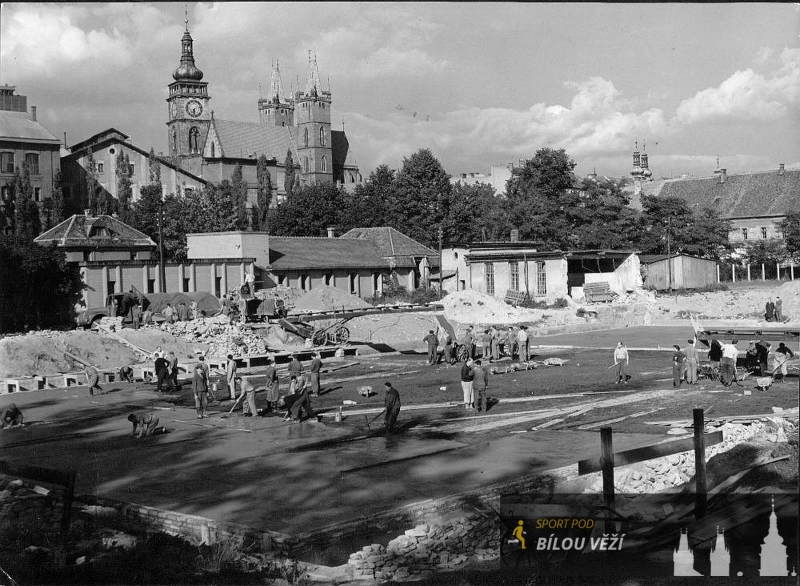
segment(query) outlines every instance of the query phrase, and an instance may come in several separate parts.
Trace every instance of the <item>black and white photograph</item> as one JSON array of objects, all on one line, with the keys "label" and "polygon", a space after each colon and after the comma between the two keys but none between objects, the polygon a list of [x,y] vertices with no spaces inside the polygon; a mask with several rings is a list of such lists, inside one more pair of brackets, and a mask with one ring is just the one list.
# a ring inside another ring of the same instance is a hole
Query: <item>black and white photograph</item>
[{"label": "black and white photograph", "polygon": [[800,7],[797,3],[399,2],[136,2],[3,2],[0,6],[0,586],[51,584],[179,584],[356,585],[409,583],[453,586],[583,584],[632,586],[684,584],[690,576],[715,584],[798,584],[798,444],[800,417]]}]

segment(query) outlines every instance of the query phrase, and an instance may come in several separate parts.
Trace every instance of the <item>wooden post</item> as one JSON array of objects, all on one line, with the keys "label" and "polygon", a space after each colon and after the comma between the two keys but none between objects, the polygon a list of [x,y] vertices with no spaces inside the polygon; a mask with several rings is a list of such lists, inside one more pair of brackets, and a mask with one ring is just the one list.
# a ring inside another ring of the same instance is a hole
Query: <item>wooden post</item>
[{"label": "wooden post", "polygon": [[[612,428],[608,427],[602,427],[600,431],[601,433],[601,460],[603,485],[604,505],[615,511],[614,472],[614,456],[612,440]],[[610,525],[611,521],[611,513],[606,512],[606,532],[614,532]]]},{"label": "wooden post", "polygon": [[779,280],[781,279],[780,272],[780,264],[778,261],[776,264],[777,276],[777,280],[781,281]]},{"label": "wooden post", "polygon": [[748,282],[751,281],[751,266],[748,262],[747,267],[747,278]]},{"label": "wooden post", "polygon": [[719,283],[721,282],[720,273],[720,268],[719,263],[717,263],[716,268],[717,283]]},{"label": "wooden post", "polygon": [[731,265],[732,273],[732,282],[735,283],[736,281],[736,265],[732,263]]},{"label": "wooden post", "polygon": [[765,271],[765,265],[763,262],[761,265],[762,281],[766,280]]},{"label": "wooden post", "polygon": [[693,413],[695,460],[696,495],[695,518],[700,519],[706,515],[706,500],[707,488],[704,429],[704,413],[703,409],[694,409]]}]

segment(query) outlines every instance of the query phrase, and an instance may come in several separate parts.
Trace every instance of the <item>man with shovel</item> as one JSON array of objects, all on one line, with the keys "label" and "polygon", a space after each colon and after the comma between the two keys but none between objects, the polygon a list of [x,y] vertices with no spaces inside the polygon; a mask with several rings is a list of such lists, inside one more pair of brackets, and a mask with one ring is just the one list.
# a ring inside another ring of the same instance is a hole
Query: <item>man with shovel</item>
[{"label": "man with shovel", "polygon": [[386,382],[385,385],[386,394],[385,403],[385,426],[388,433],[394,430],[401,406],[400,396],[397,390],[392,386],[390,382]]}]

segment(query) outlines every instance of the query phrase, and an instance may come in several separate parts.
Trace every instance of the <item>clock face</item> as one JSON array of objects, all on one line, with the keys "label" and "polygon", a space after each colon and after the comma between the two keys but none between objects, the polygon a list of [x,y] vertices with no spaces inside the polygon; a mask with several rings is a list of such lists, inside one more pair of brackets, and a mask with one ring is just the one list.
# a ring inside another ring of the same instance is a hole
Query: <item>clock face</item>
[{"label": "clock face", "polygon": [[200,102],[196,100],[190,100],[187,104],[186,109],[188,114],[193,117],[196,117],[200,116],[203,110],[202,106]]},{"label": "clock face", "polygon": [[177,102],[173,102],[171,106],[171,110],[172,116],[173,118],[177,118],[178,114],[178,106]]}]

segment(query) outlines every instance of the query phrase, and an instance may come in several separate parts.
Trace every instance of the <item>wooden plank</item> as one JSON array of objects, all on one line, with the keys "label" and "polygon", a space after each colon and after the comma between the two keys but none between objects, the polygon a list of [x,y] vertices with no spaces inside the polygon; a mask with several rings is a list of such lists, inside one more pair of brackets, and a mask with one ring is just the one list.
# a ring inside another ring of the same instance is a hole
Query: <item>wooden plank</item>
[{"label": "wooden plank", "polygon": [[658,408],[631,414],[608,420],[596,422],[579,426],[574,429],[581,430],[587,430],[622,421],[628,419],[630,419],[643,416],[665,408],[663,406],[662,408]]},{"label": "wooden plank", "polygon": [[706,498],[707,488],[706,465],[705,440],[704,431],[705,427],[704,422],[704,413],[703,409],[694,409],[693,413],[695,462],[696,498],[695,514],[697,519],[705,517],[706,513]]},{"label": "wooden plank", "polygon": [[[694,449],[694,437],[661,443],[625,451],[614,454],[616,467],[688,451]],[[602,470],[601,459],[599,456],[578,461],[579,475],[583,475]],[[720,430],[704,436],[706,446],[710,446],[723,442],[723,435]]]}]

